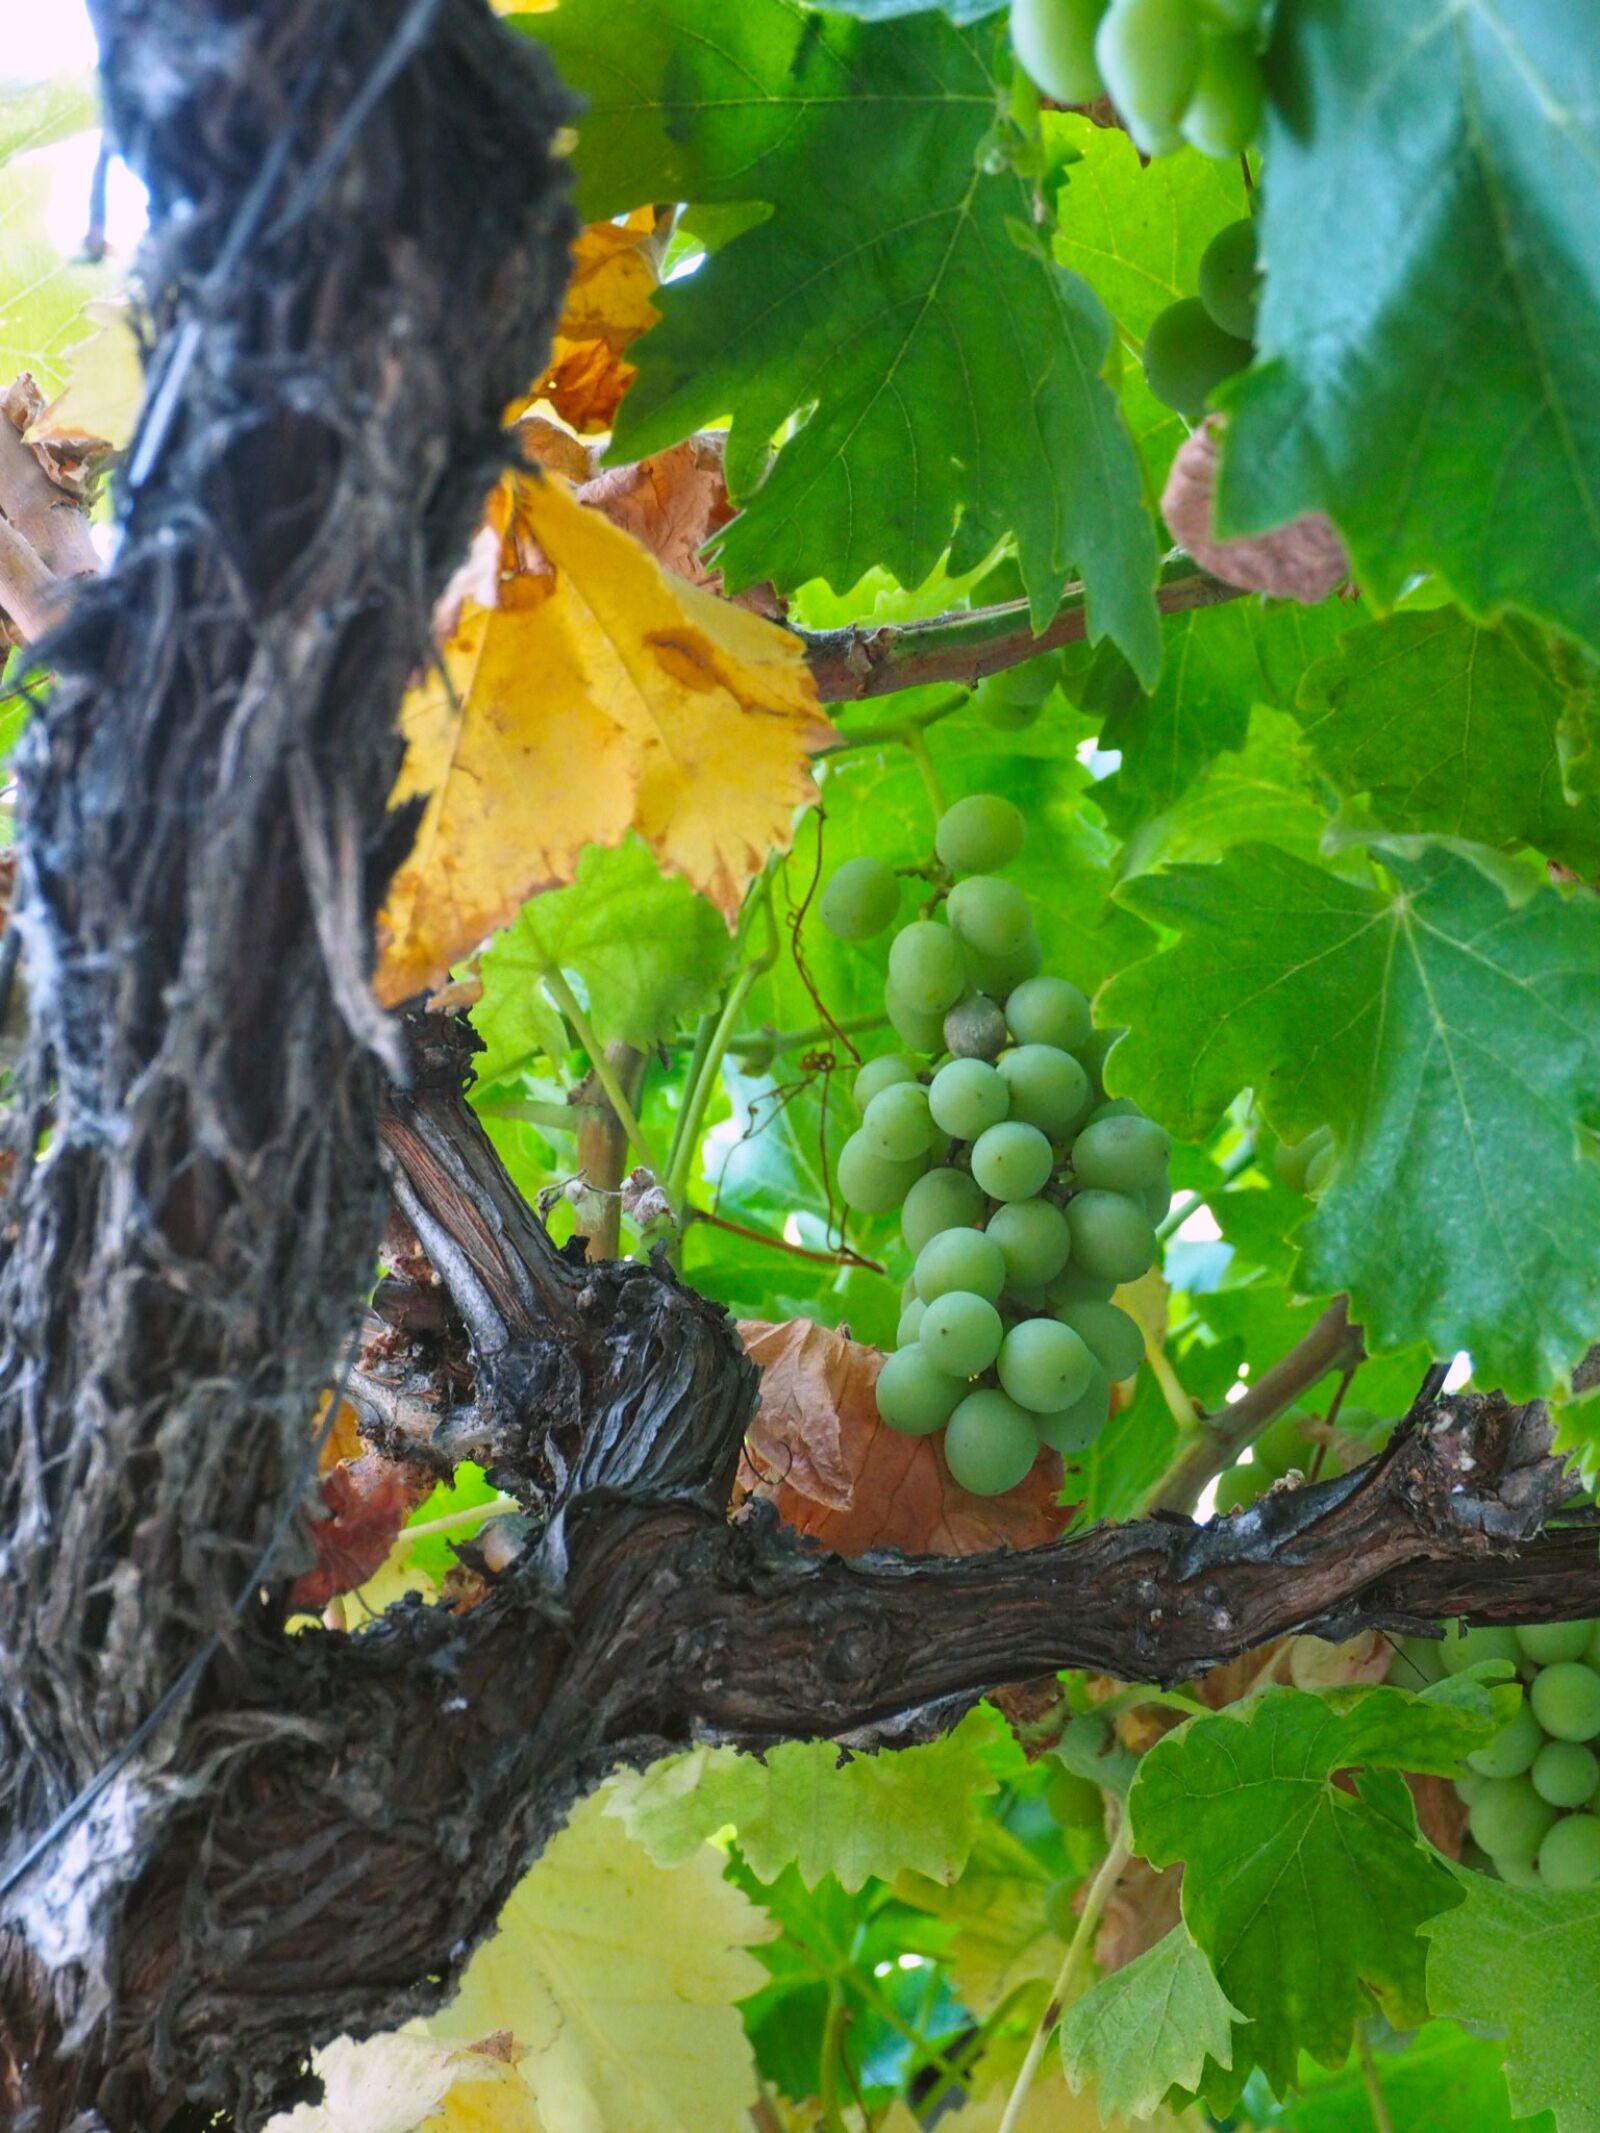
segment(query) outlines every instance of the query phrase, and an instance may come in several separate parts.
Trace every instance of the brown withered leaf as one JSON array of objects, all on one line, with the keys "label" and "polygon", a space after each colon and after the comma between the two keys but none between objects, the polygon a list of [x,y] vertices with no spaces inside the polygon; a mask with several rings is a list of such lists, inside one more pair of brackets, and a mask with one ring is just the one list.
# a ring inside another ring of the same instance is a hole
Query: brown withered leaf
[{"label": "brown withered leaf", "polygon": [[1452,1781],[1432,1774],[1405,1773],[1405,1780],[1411,1791],[1420,1829],[1424,1837],[1450,1858],[1461,1858],[1467,1828],[1468,1808]]},{"label": "brown withered leaf", "polygon": [[1138,1857],[1129,1860],[1108,1900],[1094,1943],[1095,1962],[1104,1975],[1121,1968],[1159,1942],[1179,1922],[1183,1871],[1180,1863],[1157,1870]]},{"label": "brown withered leaf", "polygon": [[748,1351],[763,1371],[761,1405],[747,1439],[740,1481],[745,1494],[769,1497],[786,1525],[849,1557],[876,1546],[939,1554],[968,1554],[1004,1544],[1022,1548],[1053,1539],[1062,1531],[1071,1512],[1056,1503],[1062,1472],[1059,1455],[1044,1450],[1021,1485],[1000,1498],[974,1497],[951,1478],[936,1439],[907,1436],[886,1428],[877,1415],[873,1392],[882,1353],[827,1327],[798,1318],[779,1324],[741,1322],[739,1329]]},{"label": "brown withered leaf", "polygon": [[336,1466],[321,1477],[321,1494],[329,1516],[309,1523],[307,1529],[315,1558],[314,1566],[297,1578],[291,1590],[290,1605],[301,1612],[319,1610],[335,1597],[364,1585],[381,1568],[409,1515],[434,1487],[434,1479],[421,1467],[371,1453]]},{"label": "brown withered leaf", "polygon": [[1173,535],[1200,565],[1228,584],[1315,605],[1350,575],[1349,559],[1336,528],[1323,512],[1306,513],[1261,535],[1219,540],[1213,535],[1213,500],[1223,419],[1212,414],[1184,441],[1172,465],[1161,501],[1162,514]]},{"label": "brown withered leaf", "polygon": [[[665,568],[714,594],[723,594],[721,574],[701,553],[704,543],[736,514],[724,478],[724,439],[716,433],[700,433],[635,463],[605,470],[584,482],[577,492],[580,500],[601,512],[655,554]],[[758,583],[733,596],[735,603],[774,619],[782,619],[787,605],[770,585]]]},{"label": "brown withered leaf", "polygon": [[577,431],[591,433],[611,428],[621,398],[635,372],[623,354],[632,341],[657,321],[652,299],[659,282],[659,226],[654,207],[636,209],[622,222],[599,221],[582,230],[572,246],[572,271],[546,369],[522,405],[542,397]]}]

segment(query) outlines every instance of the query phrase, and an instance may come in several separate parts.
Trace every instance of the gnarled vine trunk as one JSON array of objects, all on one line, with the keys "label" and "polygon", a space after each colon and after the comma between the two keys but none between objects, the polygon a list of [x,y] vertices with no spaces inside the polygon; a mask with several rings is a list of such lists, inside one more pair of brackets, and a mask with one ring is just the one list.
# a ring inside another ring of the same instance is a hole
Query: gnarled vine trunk
[{"label": "gnarled vine trunk", "polygon": [[[1467,1399],[1427,1411],[1370,1466],[1206,1530],[1163,1517],[1017,1555],[844,1563],[726,1507],[756,1379],[723,1314],[657,1268],[559,1254],[516,1194],[460,1095],[464,1060],[452,1026],[414,1016],[404,1045],[368,1003],[371,916],[409,825],[386,817],[400,688],[425,651],[430,598],[463,544],[500,450],[499,411],[536,369],[563,281],[569,216],[549,140],[566,109],[538,61],[474,0],[99,0],[116,133],[153,188],[152,393],[127,474],[124,549],[51,649],[58,679],[27,741],[19,912],[35,1021],[21,1080],[0,1315],[0,2110],[28,2133],[259,2123],[292,2098],[315,2042],[393,2024],[437,2002],[570,1802],[609,1768],[705,1737],[756,1745],[794,1734],[881,1740],[925,1735],[989,1686],[1067,1663],[1172,1679],[1295,1627],[1335,1634],[1468,1612],[1530,1620],[1600,1608],[1593,1534],[1537,1532],[1566,1492],[1538,1411]],[[447,1331],[393,1347],[400,1399],[367,1370],[357,1396],[393,1454],[482,1458],[531,1514],[531,1543],[470,1613],[399,1608],[361,1636],[283,1633],[314,1411],[356,1332],[386,1203],[394,1201],[441,1279]]]}]

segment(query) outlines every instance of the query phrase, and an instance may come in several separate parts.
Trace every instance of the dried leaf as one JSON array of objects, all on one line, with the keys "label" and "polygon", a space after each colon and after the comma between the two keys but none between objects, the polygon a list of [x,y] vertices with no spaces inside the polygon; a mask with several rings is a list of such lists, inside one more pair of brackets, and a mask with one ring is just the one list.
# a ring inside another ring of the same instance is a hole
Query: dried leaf
[{"label": "dried leaf", "polygon": [[1095,1961],[1103,1975],[1118,1970],[1160,1942],[1181,1919],[1182,1865],[1177,1864],[1158,1869],[1138,1857],[1129,1861],[1107,1901],[1094,1946]]},{"label": "dried leaf", "polygon": [[1162,496],[1161,511],[1173,535],[1197,562],[1226,583],[1311,605],[1320,601],[1350,575],[1350,561],[1334,524],[1320,511],[1300,515],[1262,535],[1219,541],[1212,536],[1213,502],[1222,420],[1213,414],[1184,441],[1173,464]]},{"label": "dried leaf", "polygon": [[[735,515],[724,474],[724,440],[720,434],[703,432],[630,465],[611,468],[584,483],[578,492],[581,500],[599,510],[646,546],[668,570],[717,595],[723,592],[721,572],[706,562],[700,550],[709,538]],[[780,620],[787,605],[769,584],[754,584],[734,596],[739,605]]]},{"label": "dried leaf", "polygon": [[291,1606],[297,1610],[318,1610],[332,1598],[365,1585],[384,1564],[405,1521],[434,1485],[432,1478],[420,1467],[371,1453],[335,1467],[321,1478],[321,1494],[329,1515],[307,1526],[316,1566],[298,1576],[291,1590]]},{"label": "dried leaf", "polygon": [[468,598],[442,657],[448,681],[432,675],[401,709],[409,746],[394,802],[429,796],[414,848],[390,887],[376,991],[388,1006],[434,983],[536,892],[571,880],[584,845],[618,843],[629,826],[732,921],[747,884],[774,848],[787,848],[794,810],[816,796],[807,757],[832,737],[797,640],[769,623],[670,577],[638,543],[577,501],[561,480],[509,476],[495,494],[503,545],[496,607]]},{"label": "dried leaf", "polygon": [[571,275],[546,370],[517,409],[543,398],[576,430],[587,433],[608,430],[635,368],[622,358],[630,343],[658,321],[651,300],[659,283],[656,212],[649,206],[635,210],[620,222],[602,221],[587,226],[573,243]]},{"label": "dried leaf", "polygon": [[952,1480],[936,1440],[902,1435],[881,1424],[872,1392],[883,1356],[831,1329],[798,1318],[778,1325],[744,1321],[738,1330],[763,1373],[760,1408],[747,1438],[743,1476],[746,1492],[771,1498],[786,1524],[849,1557],[877,1545],[938,1554],[968,1554],[1004,1544],[1022,1548],[1054,1539],[1071,1514],[1056,1502],[1061,1476],[1060,1456],[1044,1450],[1020,1487],[999,1498],[974,1497]]}]

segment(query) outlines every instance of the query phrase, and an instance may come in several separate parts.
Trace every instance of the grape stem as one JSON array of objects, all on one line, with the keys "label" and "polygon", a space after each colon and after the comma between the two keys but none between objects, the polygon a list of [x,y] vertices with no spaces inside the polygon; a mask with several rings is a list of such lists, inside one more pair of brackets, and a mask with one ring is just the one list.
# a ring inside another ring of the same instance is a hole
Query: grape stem
[{"label": "grape stem", "polygon": [[1219,1166],[1219,1176],[1213,1185],[1186,1193],[1173,1202],[1166,1216],[1156,1227],[1157,1239],[1164,1241],[1178,1230],[1197,1209],[1207,1204],[1254,1161],[1256,1150],[1254,1135],[1247,1135]]},{"label": "grape stem", "polygon": [[902,743],[914,759],[936,819],[944,814],[946,804],[940,780],[921,727],[907,724],[901,736]]},{"label": "grape stem", "polygon": [[703,1223],[806,1261],[828,1265],[856,1267],[881,1276],[887,1272],[884,1265],[860,1254],[847,1246],[834,1250],[808,1248],[791,1242],[786,1238],[738,1222],[714,1212],[691,1206],[684,1210],[684,1224]]},{"label": "grape stem", "polygon": [[1356,2039],[1357,2054],[1373,2123],[1374,2133],[1394,2133],[1393,2119],[1379,2080],[1369,2035],[1367,2023],[1357,2024]]},{"label": "grape stem", "polygon": [[[1035,636],[1026,600],[897,625],[858,624],[827,631],[799,632],[819,697],[824,702],[856,702],[938,682],[956,682],[968,690],[986,676],[1089,636],[1085,588],[1073,586],[1044,630]],[[1212,576],[1179,550],[1165,560],[1154,597],[1163,614],[1188,611],[1243,597],[1246,591]],[[860,736],[848,734],[834,747],[857,745]]]},{"label": "grape stem", "polygon": [[1072,1995],[1107,1902],[1131,1854],[1131,1831],[1123,1812],[1108,1852],[1092,1880],[1067,1952],[1010,2093],[997,2133],[1017,2133],[1026,2101],[1050,2037]]},{"label": "grape stem", "polygon": [[746,960],[713,1023],[700,1027],[690,1076],[670,1148],[666,1173],[661,1181],[669,1203],[682,1222],[686,1208],[690,1173],[698,1147],[707,1109],[740,1016],[757,981],[776,962],[779,951],[778,929],[772,909],[772,870],[770,861],[746,904],[744,920],[747,932],[760,917],[766,938],[760,952]]},{"label": "grape stem", "polygon": [[560,970],[553,965],[544,969],[543,978],[552,998],[565,1016],[590,1060],[591,1069],[619,1123],[642,1162],[659,1178],[660,1173],[657,1161],[630,1102],[605,1051],[580,1004]]},{"label": "grape stem", "polygon": [[1344,1296],[1331,1302],[1298,1343],[1258,1378],[1241,1398],[1208,1417],[1154,1485],[1142,1510],[1190,1513],[1207,1484],[1236,1460],[1238,1456],[1286,1407],[1330,1372],[1352,1368],[1365,1357],[1362,1330],[1350,1323]]}]

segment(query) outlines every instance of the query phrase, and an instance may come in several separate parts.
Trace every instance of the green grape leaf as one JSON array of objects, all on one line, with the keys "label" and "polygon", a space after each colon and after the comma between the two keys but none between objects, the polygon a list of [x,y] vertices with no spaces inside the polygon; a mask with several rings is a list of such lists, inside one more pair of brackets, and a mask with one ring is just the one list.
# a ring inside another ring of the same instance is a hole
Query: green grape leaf
[{"label": "green grape leaf", "polygon": [[[1401,1770],[1449,1773],[1496,1728],[1496,1704],[1510,1695],[1457,1679],[1415,1699],[1394,1688],[1346,1688],[1319,1695],[1278,1688],[1214,1717],[1191,1720],[1147,1751],[1128,1799],[1136,1849],[1158,1867],[1183,1860],[1183,1921],[1212,1964],[1222,1992],[1252,2024],[1250,2048],[1280,2095],[1294,2075],[1299,2050],[1328,2065],[1343,2063],[1356,2025],[1378,1999],[1395,2021],[1420,2021],[1426,2011],[1421,1923],[1461,1899],[1449,1870],[1422,1844]],[[1359,1772],[1350,1791],[1334,1783],[1335,1773]]]},{"label": "green grape leaf", "polygon": [[1600,154],[1600,49],[1588,0],[1420,0],[1401,10],[1390,0],[1295,0],[1277,10],[1270,53],[1261,244],[1265,274],[1256,367],[1222,390],[1230,424],[1218,505],[1224,534],[1263,530],[1307,509],[1326,509],[1344,532],[1359,580],[1381,604],[1392,602],[1414,569],[1436,568],[1471,612],[1487,619],[1511,604],[1600,644],[1600,582],[1592,563],[1600,526],[1600,438],[1591,417],[1600,393],[1600,223],[1593,206]]},{"label": "green grape leaf", "polygon": [[1129,135],[1119,127],[1099,126],[1084,114],[1045,113],[1042,121],[1047,154],[1070,153],[1056,203],[1058,228],[1052,244],[1058,260],[1088,281],[1121,327],[1141,343],[1154,316],[1171,303],[1195,292],[1201,254],[1220,228],[1250,212],[1239,164],[1213,160],[1188,147],[1145,164]]},{"label": "green grape leaf", "polygon": [[1063,2071],[1075,2092],[1091,2083],[1103,2118],[1119,2115],[1140,2119],[1150,2117],[1171,2087],[1199,2091],[1208,2057],[1224,2070],[1233,2066],[1233,2024],[1244,2019],[1217,1982],[1209,1962],[1181,1923],[1131,1962],[1099,1981],[1069,2008],[1059,2029]]},{"label": "green grape leaf", "polygon": [[1600,1177],[1582,1130],[1600,1121],[1600,919],[1592,899],[1543,890],[1515,910],[1478,868],[1449,851],[1387,858],[1391,889],[1344,881],[1267,846],[1239,846],[1214,867],[1181,867],[1128,884],[1122,893],[1136,911],[1181,933],[1179,943],[1114,980],[1102,997],[1103,1018],[1131,1026],[1111,1057],[1111,1078],[1184,1138],[1201,1138],[1241,1088],[1253,1085],[1273,1127],[1292,1139],[1327,1121],[1339,1143],[1331,1184],[1301,1231],[1297,1287],[1308,1296],[1346,1291],[1375,1351],[1426,1341],[1434,1355],[1469,1349],[1483,1379],[1519,1397],[1546,1388],[1589,1345],[1600,1306]]},{"label": "green grape leaf", "polygon": [[48,159],[29,152],[15,157],[0,167],[0,373],[7,381],[25,371],[32,373],[48,396],[60,391],[70,375],[73,352],[91,331],[86,315],[91,302],[114,287],[114,277],[108,266],[64,259],[50,234],[45,220],[53,176]]},{"label": "green grape leaf", "polygon": [[957,24],[968,25],[995,14],[1006,4],[1006,0],[828,0],[829,11],[871,22],[893,20],[905,15],[936,10]]},{"label": "green grape leaf", "polygon": [[1256,704],[1243,745],[1218,754],[1167,809],[1132,826],[1119,866],[1124,877],[1147,871],[1159,864],[1216,859],[1233,845],[1253,841],[1268,842],[1308,860],[1317,859],[1329,815],[1312,795],[1299,726],[1287,714]]},{"label": "green grape leaf", "polygon": [[[995,36],[926,15],[876,27],[767,0],[567,0],[553,13],[522,18],[587,102],[576,159],[583,210],[590,219],[659,199],[767,200],[774,212],[655,297],[662,322],[629,349],[639,369],[619,412],[614,452],[632,460],[730,414],[727,478],[746,508],[719,537],[719,560],[730,589],[766,578],[787,589],[819,575],[841,591],[879,563],[909,586],[923,579],[954,539],[953,568],[969,569],[1012,532],[1034,614],[1042,624],[1074,571],[1086,584],[1091,635],[1109,634],[1152,679],[1160,653],[1152,594],[1157,551],[1132,445],[1102,371],[1110,325],[1092,289],[1015,234],[1032,230],[1031,181],[983,154],[1003,98],[988,63]],[[805,409],[811,411],[768,468],[770,438]]]},{"label": "green grape leaf", "polygon": [[1497,629],[1478,627],[1454,609],[1442,608],[1356,628],[1344,638],[1338,651],[1309,668],[1299,690],[1299,720],[1323,770],[1343,792],[1368,795],[1378,819],[1390,830],[1437,832],[1496,846],[1522,841],[1586,874],[1600,868],[1600,804],[1593,795],[1574,806],[1563,791],[1562,745],[1569,695],[1552,666],[1543,632],[1514,618]]},{"label": "green grape leaf", "polygon": [[[1371,2058],[1372,2076],[1383,2096],[1393,2127],[1411,2130],[1457,2128],[1469,2133],[1556,2133],[1548,2113],[1532,2121],[1512,2114],[1498,2046],[1488,2038],[1469,2034],[1450,2022],[1434,2020],[1418,2031],[1392,2037],[1376,2023]],[[1247,2121],[1263,2133],[1280,2126],[1288,2133],[1374,2133],[1373,2101],[1359,2057],[1353,2056],[1345,2066],[1329,2073],[1302,2065],[1298,2093],[1283,2107],[1248,2098]],[[1425,1931],[1463,1914],[1459,1910],[1429,1924]]]},{"label": "green grape leaf", "polygon": [[524,2054],[519,2062],[547,2133],[591,2133],[599,2126],[626,2126],[634,2133],[701,2133],[707,2126],[740,2124],[758,2096],[755,2070],[736,2004],[761,1984],[764,1972],[748,1951],[774,1931],[761,1911],[723,1877],[709,1850],[666,1872],[606,1813],[603,1793],[584,1801],[508,1898],[495,1934],[474,1953],[453,1999],[428,2023],[434,2035],[469,2041],[509,2031]]},{"label": "green grape leaf", "polygon": [[725,1824],[735,1825],[744,1857],[759,1880],[770,1882],[792,1862],[809,1888],[830,1874],[848,1891],[908,1869],[947,1882],[964,1868],[981,1821],[980,1801],[1000,1788],[988,1757],[1005,1731],[997,1713],[982,1707],[968,1714],[951,1733],[925,1746],[841,1758],[831,1742],[789,1742],[758,1757],[729,1749],[700,1747],[614,1780],[607,1811],[619,1816],[660,1866],[679,1865]]},{"label": "green grape leaf", "polygon": [[678,877],[663,874],[644,844],[631,837],[617,848],[585,847],[572,886],[535,895],[485,952],[479,967],[485,991],[471,1018],[489,1048],[479,1067],[480,1079],[492,1080],[534,1049],[559,1059],[566,1045],[558,1020],[538,989],[542,973],[551,966],[576,979],[595,1031],[602,1040],[620,1039],[643,1050],[715,1004],[736,960],[732,944],[717,910]]},{"label": "green grape leaf", "polygon": [[1480,1874],[1460,1871],[1466,1901],[1423,1928],[1431,1944],[1427,1972],[1428,1996],[1433,2010],[1504,2034],[1503,2056],[1512,2107],[1519,2114],[1551,2110],[1559,2133],[1596,2133],[1600,2126],[1600,2092],[1593,2077],[1600,2046],[1600,1889],[1569,1893],[1540,1889],[1516,1889]]}]

